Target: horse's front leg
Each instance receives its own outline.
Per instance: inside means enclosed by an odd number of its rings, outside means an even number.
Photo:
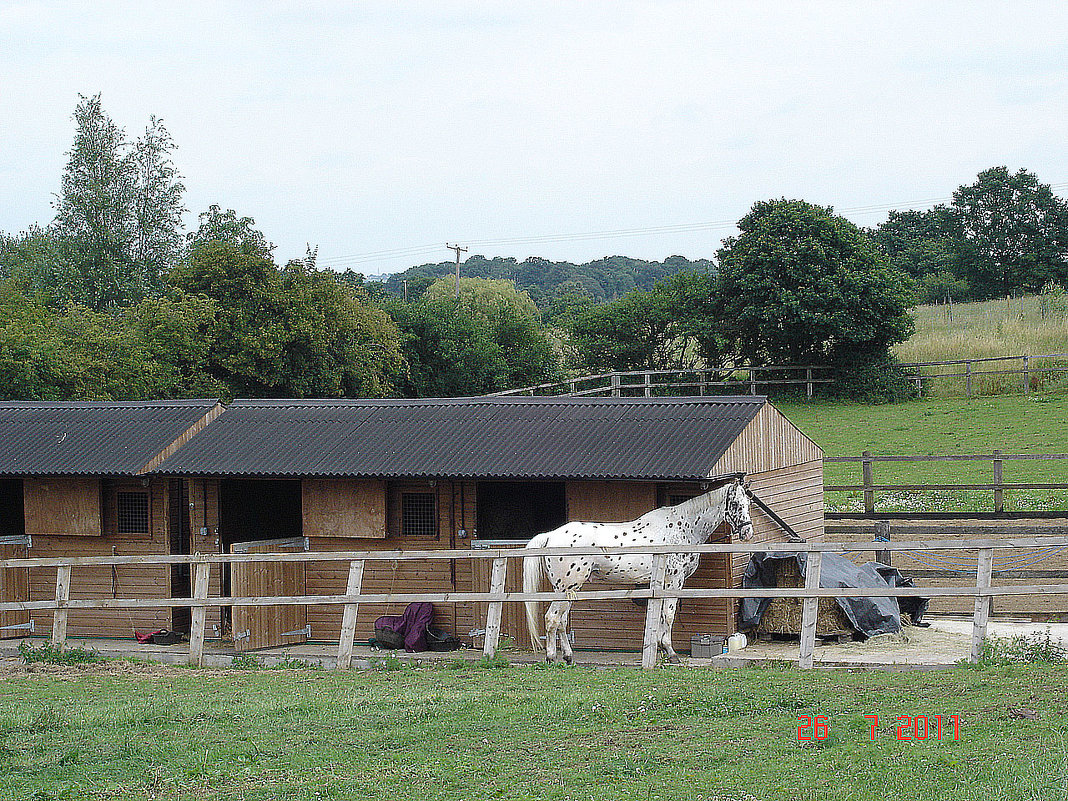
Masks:
[[[678,599],[671,598],[663,600],[660,624],[659,639],[659,644],[670,663],[679,664],[681,660],[673,648],[672,639],[672,631],[678,603]]]

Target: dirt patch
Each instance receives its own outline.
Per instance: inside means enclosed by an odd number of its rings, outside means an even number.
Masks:
[[[21,659],[7,658],[0,658],[0,679],[34,677],[80,678],[88,675],[142,677],[150,678],[189,674],[189,668],[159,663],[136,662],[110,659],[105,661],[84,663],[77,665],[65,665],[46,663],[24,663]],[[197,669],[197,676],[223,675],[229,671],[207,669]]]

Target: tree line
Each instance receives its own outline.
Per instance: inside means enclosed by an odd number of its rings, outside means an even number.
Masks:
[[[898,397],[909,389],[894,370],[888,348],[911,335],[910,308],[922,294],[966,285],[968,297],[1065,280],[1065,247],[1055,230],[1063,202],[1039,183],[997,167],[954,194],[954,205],[923,212],[895,212],[875,230],[862,230],[827,208],[788,198],[757,202],[711,260],[649,262],[617,256],[584,264],[471,256],[464,264],[458,294],[449,262],[418,267],[382,283],[365,281],[361,274],[318,269],[315,249],[279,265],[273,245],[250,218],[214,204],[199,215],[196,230],[184,231],[184,187],[173,158],[177,147],[160,119],[151,118],[142,135],[132,139],[104,113],[99,96],[81,98],[74,115],[76,134],[64,168],[52,222],[0,238],[0,394],[11,399],[124,399],[190,397],[358,397],[478,395],[591,371],[811,363],[836,367],[842,392],[864,398]],[[1027,208],[1026,236],[1006,233]],[[979,238],[979,219],[998,229]]]

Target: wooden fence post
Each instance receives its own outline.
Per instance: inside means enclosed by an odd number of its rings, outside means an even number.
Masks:
[[[620,397],[621,393],[620,386],[621,388],[621,381],[619,373],[613,373],[610,378],[611,386],[611,397]]]
[[[663,599],[657,595],[663,591],[667,566],[668,554],[655,554],[653,564],[653,569],[650,581],[650,590],[654,593],[647,603],[642,655],[642,669],[655,669],[657,658],[658,636],[662,615]]]
[[[817,617],[818,613],[819,598],[815,597],[803,599],[802,610],[802,621],[800,638],[799,669],[809,669],[813,668]],[[807,553],[806,575],[805,590],[814,590],[819,588],[822,559],[822,552],[817,551]]]
[[[970,660],[973,664],[978,661],[986,634],[988,621],[991,609],[992,597],[977,594],[980,590],[987,589],[991,586],[993,559],[993,549],[986,548],[979,551],[978,558],[976,581],[976,587],[977,593],[975,597],[973,621],[973,627]]]
[[[814,394],[813,375],[812,367],[806,367],[806,393],[808,399],[812,399]]]
[[[651,375],[647,373],[643,375],[644,397],[651,397]]]
[[[496,653],[498,646],[503,610],[503,601],[491,601],[488,607],[483,652],[484,656],[492,658]],[[490,592],[494,594],[501,594],[505,592],[507,572],[507,558],[495,558],[492,564],[490,580]],[[568,636],[566,631],[563,636]]]
[[[1030,391],[1029,356],[1022,356],[1023,364],[1023,370],[1024,392],[1025,395],[1029,395]]]
[[[65,646],[68,614],[67,605],[69,599],[71,575],[72,569],[70,565],[61,565],[57,567],[56,588],[55,598],[57,607],[53,615],[52,645],[57,649],[61,649]]]
[[[351,602],[344,606],[337,661],[337,669],[348,669],[351,665],[358,611],[358,602]],[[352,560],[350,564],[346,590],[346,596],[358,596],[361,592],[364,567],[364,560]]]
[[[973,388],[972,379],[972,361],[966,361],[966,392],[968,400],[972,399]]]
[[[875,524],[875,542],[889,542],[891,538],[891,529],[889,521],[877,521]],[[892,565],[892,551],[888,550],[876,550],[874,554],[876,562],[887,565]]]
[[[874,498],[873,481],[872,454],[868,451],[864,451],[862,454],[863,459],[862,464],[862,473],[864,489],[863,492],[865,513],[869,515],[874,515]]]
[[[1004,513],[1003,469],[1002,451],[994,449],[993,458],[994,508],[995,513]]]
[[[189,664],[199,667],[203,667],[203,652],[207,607],[203,605],[192,607],[191,614],[191,620],[189,656]],[[197,561],[194,565],[193,598],[202,601],[207,599],[210,573],[210,563]]]
[[[756,385],[755,372],[756,372],[754,368],[750,368],[749,371],[750,395],[756,395]]]

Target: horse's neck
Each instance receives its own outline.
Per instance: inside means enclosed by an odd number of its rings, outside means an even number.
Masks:
[[[692,544],[703,544],[707,542],[715,531],[723,521],[725,516],[725,505],[727,488],[725,487],[689,500],[671,509],[680,519],[688,519],[694,523],[686,539]]]

